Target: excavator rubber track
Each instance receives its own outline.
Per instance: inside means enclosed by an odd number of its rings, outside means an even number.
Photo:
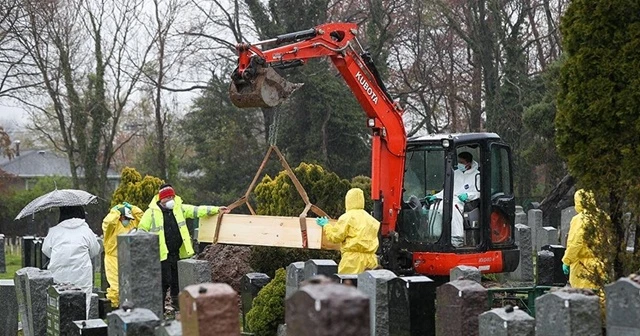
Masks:
[[[229,94],[231,101],[236,107],[243,108],[270,108],[278,106],[283,102],[295,91],[303,85],[302,83],[292,83],[283,78],[271,67],[256,66],[254,78],[245,78],[232,80],[229,90]]]

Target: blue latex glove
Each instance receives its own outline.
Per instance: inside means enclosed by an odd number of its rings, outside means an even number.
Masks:
[[[321,227],[323,227],[329,223],[329,219],[326,217],[318,217],[320,218],[316,218],[316,224],[320,226]]]
[[[127,209],[132,210],[132,206],[133,207],[130,203],[126,202],[123,202],[124,207],[129,208]]]
[[[119,211],[122,207],[122,205],[119,204],[115,205],[113,208],[112,206],[112,210],[116,210]]]
[[[463,194],[458,195],[459,200],[462,202],[466,202],[468,199],[468,195],[467,193],[463,193]]]
[[[569,275],[570,271],[570,266],[565,264],[563,264],[562,267],[563,272],[565,275]]]
[[[435,201],[438,198],[434,195],[429,195],[431,196],[427,196],[425,199],[429,202],[430,202],[430,203]]]

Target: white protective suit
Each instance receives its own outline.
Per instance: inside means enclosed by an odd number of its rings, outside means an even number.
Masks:
[[[91,259],[100,253],[100,246],[95,234],[89,227],[85,220],[76,218],[72,218],[63,221],[50,229],[44,240],[41,251],[51,259],[48,268],[52,273],[56,283],[69,283],[81,288],[86,293],[87,299],[87,319],[93,286],[93,271]]]
[[[479,173],[477,161],[473,161],[470,169],[463,172],[459,169],[454,171],[454,187],[452,204],[453,204],[451,224],[451,241],[453,246],[458,247],[462,246],[464,241],[464,233],[463,218],[462,214],[464,210],[464,203],[459,200],[458,196],[467,192],[468,197],[467,202],[475,200],[480,198],[480,186],[476,187],[476,175]],[[437,210],[435,219],[431,224],[437,224],[433,231],[433,235],[440,236],[442,232],[442,202],[436,202],[429,207],[432,214],[437,204]],[[444,189],[438,193],[434,195],[439,200],[443,199]]]

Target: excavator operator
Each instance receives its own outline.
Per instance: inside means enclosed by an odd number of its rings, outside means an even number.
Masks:
[[[473,160],[473,155],[468,152],[462,152],[458,154],[458,163],[457,168],[454,172],[454,192],[453,207],[451,223],[451,242],[454,247],[462,247],[464,244],[464,233],[463,216],[464,206],[466,202],[470,202],[480,198],[480,193],[479,186],[476,185],[476,175],[479,173],[478,168],[479,166],[477,162]],[[442,202],[435,201],[443,199],[444,189],[438,193],[427,197],[428,201],[432,203],[430,211],[431,213],[436,210],[439,216],[442,216]],[[443,223],[440,219],[439,223]]]

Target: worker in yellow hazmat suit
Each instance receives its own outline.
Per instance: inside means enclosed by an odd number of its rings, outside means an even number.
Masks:
[[[379,221],[364,210],[364,194],[362,190],[358,188],[353,188],[346,193],[345,200],[345,204],[346,212],[338,219],[337,223],[329,224],[327,217],[319,218],[315,221],[323,228],[323,232],[326,238],[330,241],[337,244],[341,244],[341,259],[338,269],[338,273],[343,274],[358,274],[368,269],[373,269],[377,267],[378,263],[376,252],[379,246],[378,233],[380,225]]]
[[[572,218],[568,235],[567,246],[565,253],[562,259],[564,273],[569,275],[569,282],[572,288],[579,288],[594,289],[598,286],[588,279],[589,275],[593,272],[601,272],[602,268],[602,264],[594,255],[592,251],[587,245],[584,239],[585,225],[588,221],[596,219],[588,213],[588,206],[595,206],[595,199],[592,193],[581,189],[574,194],[576,215]]]
[[[104,237],[104,247],[105,255],[104,262],[106,277],[110,287],[107,290],[106,297],[110,300],[112,307],[119,307],[119,301],[118,267],[117,248],[117,235],[127,233],[136,228],[144,212],[139,208],[128,203],[124,202],[113,207],[104,219],[102,226]]]

